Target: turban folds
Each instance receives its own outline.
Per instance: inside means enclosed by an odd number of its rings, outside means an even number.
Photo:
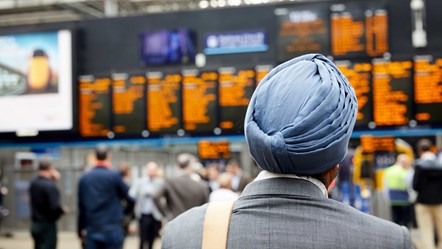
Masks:
[[[357,102],[354,90],[348,81],[334,64],[321,54],[309,54],[292,59],[282,64],[270,71],[257,87],[250,101],[245,118],[245,134],[250,152],[260,168],[274,173],[289,174],[311,175],[324,172],[339,163],[344,159],[351,134],[355,123],[357,111]]]

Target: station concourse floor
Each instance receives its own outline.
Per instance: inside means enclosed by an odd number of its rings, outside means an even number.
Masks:
[[[8,238],[0,235],[0,249],[33,249],[33,242],[29,232],[27,231],[13,231],[13,237]],[[81,249],[80,243],[77,237],[75,232],[58,232],[58,240],[57,249]],[[131,235],[126,238],[124,245],[124,249],[135,249],[139,248],[139,241],[137,235]],[[425,249],[420,246],[419,233],[416,229],[411,229],[410,232],[412,239],[416,249]],[[159,238],[154,245],[154,249],[161,249],[161,241]]]
[[[0,236],[0,249],[33,249],[33,242],[30,233],[27,231],[13,231],[13,237]],[[57,249],[81,249],[80,242],[75,232],[58,232],[58,238]],[[126,238],[124,245],[124,249],[139,249],[139,241],[137,235],[131,235]],[[154,249],[161,249],[161,242],[158,238],[154,245]]]

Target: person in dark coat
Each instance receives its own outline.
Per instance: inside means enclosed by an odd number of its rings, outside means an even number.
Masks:
[[[432,143],[429,139],[423,139],[419,141],[418,140],[417,149],[420,158],[415,161],[415,173],[413,179],[413,187],[417,193],[416,208],[415,206],[417,223],[420,231],[423,248],[428,249],[442,248],[442,169],[442,165],[438,162],[435,154],[431,151]],[[435,242],[434,233],[435,228],[437,232],[439,244],[436,248]]]
[[[66,209],[61,206],[60,199],[60,194],[54,182],[54,181],[59,179],[59,173],[53,167],[50,161],[45,159],[39,161],[39,167],[38,176],[31,182],[29,190],[31,209],[31,217],[32,221],[31,228],[31,234],[34,241],[34,249],[55,249],[57,244],[57,230],[56,221],[64,214]]]
[[[110,154],[105,147],[100,146],[96,150],[96,163],[95,167],[80,178],[78,189],[78,208],[79,212],[78,231],[79,236],[85,244],[85,249],[93,249],[97,248],[104,249],[121,249],[122,247],[124,238],[122,225],[124,213],[123,200],[130,202],[134,200],[128,196],[128,187],[119,173],[111,169],[111,158]]]

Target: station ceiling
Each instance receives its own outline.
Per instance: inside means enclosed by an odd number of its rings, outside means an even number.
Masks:
[[[240,7],[250,5],[256,5],[269,4],[281,2],[304,2],[313,0],[0,0],[0,26],[10,26],[32,24],[54,22],[70,21],[101,18],[115,16],[125,16],[149,13],[172,12],[176,11],[217,8],[236,7]]]

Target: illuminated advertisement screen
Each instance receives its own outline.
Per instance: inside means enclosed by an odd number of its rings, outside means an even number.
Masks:
[[[2,35],[0,39],[0,107],[1,111],[0,120],[0,132],[14,132],[22,130],[48,131],[63,130],[69,130],[73,128],[72,89],[72,33],[66,29],[61,31]]]

